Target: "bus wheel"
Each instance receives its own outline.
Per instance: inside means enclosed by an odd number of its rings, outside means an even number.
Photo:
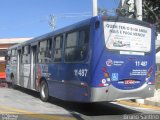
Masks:
[[[46,81],[42,81],[40,85],[40,94],[41,100],[45,102],[48,101],[49,97],[48,85],[47,85]]]

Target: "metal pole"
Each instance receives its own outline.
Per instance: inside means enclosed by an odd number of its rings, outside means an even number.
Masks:
[[[97,10],[97,0],[92,0],[93,2],[93,16],[97,16],[98,15]]]
[[[136,19],[143,21],[142,20],[142,0],[135,0],[136,4],[135,2],[137,11],[136,15]]]
[[[121,6],[123,6],[125,2],[125,0],[121,0]]]
[[[137,20],[141,20],[142,22],[142,0],[135,0],[136,10],[137,10],[136,13],[136,18]],[[144,104],[145,100],[144,102],[144,99],[136,99],[136,102],[142,104]]]

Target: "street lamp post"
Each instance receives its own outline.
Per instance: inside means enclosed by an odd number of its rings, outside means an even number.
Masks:
[[[98,15],[97,10],[97,0],[92,0],[93,4],[93,16],[97,16]]]
[[[137,10],[136,15],[136,19],[141,20],[142,20],[142,0],[135,0],[135,2]]]

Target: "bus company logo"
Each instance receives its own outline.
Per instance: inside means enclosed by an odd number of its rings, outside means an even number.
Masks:
[[[112,66],[113,65],[113,61],[110,59],[109,58],[106,62],[107,67],[108,66]]]

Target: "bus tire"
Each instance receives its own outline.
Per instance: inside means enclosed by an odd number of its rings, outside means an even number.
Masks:
[[[40,95],[41,99],[43,102],[47,102],[49,98],[49,94],[47,82],[43,80],[40,85]]]

